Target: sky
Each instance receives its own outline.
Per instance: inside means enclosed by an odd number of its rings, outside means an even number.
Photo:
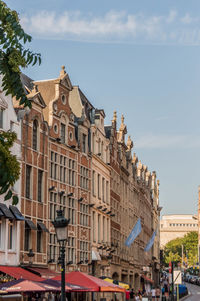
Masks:
[[[133,150],[141,161],[151,171],[155,170],[160,181],[160,204],[163,208],[161,214],[197,214],[198,186],[200,182],[199,174],[200,164],[200,127],[199,123],[200,101],[200,4],[200,0],[123,0],[77,0],[73,1],[63,0],[7,0],[7,5],[18,12],[22,26],[33,38],[29,48],[42,54],[42,62],[41,66],[30,67],[23,72],[35,80],[53,78],[58,77],[62,64],[65,66],[73,85],[78,85],[95,107],[104,109],[106,114],[106,123],[110,124],[115,109],[118,114],[118,125],[120,125],[120,117],[123,112],[129,135],[133,138],[134,146]]]

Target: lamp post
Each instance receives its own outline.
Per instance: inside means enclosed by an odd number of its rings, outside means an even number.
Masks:
[[[57,210],[57,216],[56,218],[52,223],[55,229],[57,240],[60,246],[61,267],[61,301],[66,301],[65,284],[65,248],[68,237],[67,234],[67,227],[70,221],[70,219],[66,219],[63,215],[63,211],[61,210]]]

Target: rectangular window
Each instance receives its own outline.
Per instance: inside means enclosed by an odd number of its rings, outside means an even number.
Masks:
[[[31,186],[31,166],[27,165],[26,166],[26,198],[30,198]]]
[[[102,197],[103,203],[105,200],[105,180],[106,179],[102,178]]]
[[[101,240],[101,229],[100,226],[101,228],[100,220],[100,216],[98,213],[98,241],[100,244]]]
[[[92,217],[93,229],[92,227],[93,231],[93,241],[96,242],[96,230],[95,217],[95,212],[92,212]]]
[[[24,244],[24,249],[25,251],[29,251],[30,247],[30,240],[31,232],[30,228],[28,228],[25,224],[25,229]]]
[[[38,170],[38,202],[42,202],[43,198],[42,196],[42,192],[43,182],[42,184],[43,176],[43,172],[44,171]]]
[[[61,123],[61,143],[65,143],[65,134],[66,128],[65,124]]]
[[[57,164],[55,164],[54,167],[54,179],[57,179]]]
[[[98,184],[97,182],[98,188],[97,186],[98,194],[98,198],[101,199],[100,192],[100,175],[98,173]]]
[[[62,183],[63,179],[63,168],[64,167],[60,166],[60,180]]]
[[[109,194],[109,183],[110,182],[106,181],[106,201],[108,205],[110,201]]]
[[[86,153],[86,136],[84,133],[82,136],[82,152]]]
[[[50,177],[53,178],[53,169],[54,165],[51,161],[50,166]]]
[[[95,183],[96,185],[95,180],[95,171],[93,171],[92,174],[92,191],[94,197],[95,195]]]
[[[40,253],[42,252],[42,232],[40,228],[38,226],[37,229],[37,252]]]
[[[4,109],[0,108],[0,128],[3,128],[3,110]]]
[[[9,225],[8,232],[8,249],[11,250],[13,249],[13,224],[10,223]]]

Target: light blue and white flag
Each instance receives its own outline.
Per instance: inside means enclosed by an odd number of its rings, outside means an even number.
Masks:
[[[142,229],[141,226],[141,219],[139,218],[136,223],[130,234],[126,240],[125,243],[126,246],[130,247],[130,246],[134,241],[136,238],[140,233]]]
[[[157,232],[157,230],[155,230],[152,235],[152,236],[146,246],[144,250],[146,252],[148,252],[151,248],[153,245]]]

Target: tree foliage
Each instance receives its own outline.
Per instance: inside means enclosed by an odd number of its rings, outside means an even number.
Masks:
[[[183,237],[181,238],[177,238],[168,242],[165,247],[164,250],[164,261],[166,265],[168,265],[170,261],[182,262],[182,247],[183,249],[183,261],[189,265],[187,266],[194,266],[198,260],[198,248],[197,250],[198,244],[198,236],[197,232],[192,231],[187,234]]]
[[[34,65],[38,62],[41,63],[41,57],[39,53],[34,53],[30,50],[25,48],[24,46],[27,42],[31,42],[32,38],[31,36],[25,33],[19,22],[19,18],[17,12],[10,9],[4,2],[0,0],[0,71],[3,77],[2,80],[3,90],[6,91],[6,95],[10,94],[18,100],[19,100],[20,104],[26,106],[31,107],[31,102],[27,98],[24,91],[20,78],[20,69],[26,67],[31,64]]]
[[[31,101],[27,98],[20,79],[21,69],[26,67],[29,65],[34,65],[37,63],[41,64],[41,57],[39,53],[34,53],[29,49],[24,47],[26,43],[31,42],[32,38],[30,35],[26,34],[20,24],[17,12],[10,9],[4,2],[0,0],[0,72],[2,76],[2,87],[6,95],[10,95],[18,100],[20,105],[31,108]],[[7,132],[0,132],[0,194],[5,194],[5,200],[12,198],[13,204],[17,204],[18,200],[17,195],[13,195],[11,187],[12,187],[19,177],[20,173],[20,165],[16,157],[12,154],[10,150],[16,138],[17,138],[15,133]]]
[[[0,136],[0,194],[5,194],[5,198],[3,199],[7,200],[11,198],[12,196],[12,202],[14,205],[18,203],[18,198],[17,196],[13,194],[12,189],[10,189],[15,183],[19,178],[20,174],[20,165],[15,155],[12,154],[10,148],[12,147],[15,140],[17,136],[14,132],[2,132]]]

